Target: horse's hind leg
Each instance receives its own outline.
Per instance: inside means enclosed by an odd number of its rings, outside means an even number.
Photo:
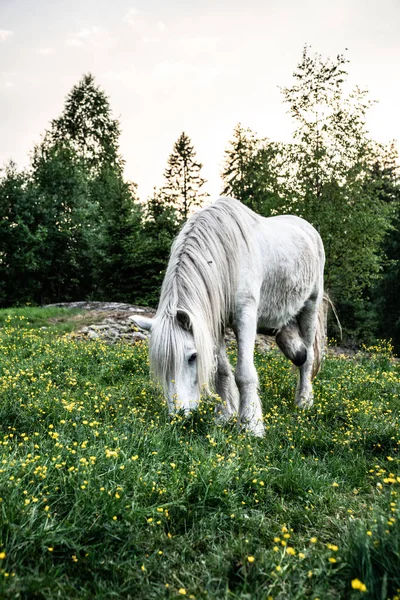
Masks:
[[[258,393],[258,378],[256,369],[254,365],[254,349],[257,326],[257,311],[255,303],[253,305],[241,308],[237,315],[236,335],[238,344],[238,357],[235,378],[240,394],[239,421],[243,426],[256,436],[263,436],[265,431],[262,415],[262,411],[260,399]]]
[[[223,422],[227,422],[233,415],[238,413],[239,407],[239,393],[235,381],[232,369],[226,354],[226,348],[225,343],[223,340],[220,345],[217,357],[217,370],[216,374],[215,387],[217,394],[221,397],[222,403],[218,405],[216,411],[219,419]]]
[[[311,407],[313,403],[313,395],[311,379],[312,379],[314,356],[314,342],[317,329],[318,317],[318,312],[321,300],[320,294],[308,299],[297,318],[302,339],[306,349],[306,359],[300,367],[300,375],[296,390],[296,395],[295,402],[298,407],[303,408]]]

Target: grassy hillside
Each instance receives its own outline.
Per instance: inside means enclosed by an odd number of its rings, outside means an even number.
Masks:
[[[267,431],[265,439],[260,440],[239,432],[234,425],[221,428],[213,423],[213,398],[190,418],[168,419],[165,402],[149,380],[146,344],[130,346],[77,341],[57,320],[27,324],[32,316],[22,311],[1,312],[0,347],[0,598],[54,599],[119,598],[140,600],[186,598],[232,600],[374,598],[400,598],[400,452],[400,363],[393,360],[386,344],[356,358],[328,357],[315,385],[316,405],[306,413],[293,408],[295,378],[289,363],[279,352],[256,353]]]

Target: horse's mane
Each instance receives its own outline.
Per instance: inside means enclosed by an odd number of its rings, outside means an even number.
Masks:
[[[150,360],[153,373],[166,390],[174,374],[180,372],[184,358],[183,352],[184,348],[185,326],[192,331],[197,354],[197,368],[199,389],[212,384],[212,376],[215,369],[215,354],[225,327],[232,311],[239,271],[239,259],[241,246],[250,246],[251,226],[257,222],[257,216],[240,202],[230,198],[220,198],[213,204],[194,214],[187,222],[173,243],[169,262],[161,290],[160,300],[152,332],[150,344]],[[182,323],[182,313],[186,317]]]

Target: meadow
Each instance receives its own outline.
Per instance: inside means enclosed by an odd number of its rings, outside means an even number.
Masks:
[[[160,390],[150,382],[146,344],[109,346],[100,341],[77,340],[67,311],[47,312],[36,309],[0,310],[0,598],[47,599],[118,598],[140,600],[189,598],[222,600],[355,599],[400,599],[400,362],[393,358],[389,342],[365,349],[354,357],[328,355],[315,384],[315,406],[305,413],[293,407],[295,376],[289,362],[277,351],[255,353],[265,416],[266,437],[258,440],[238,430],[234,423],[222,427],[214,424],[215,397],[203,402],[195,414],[170,420]],[[230,348],[231,360],[235,363],[235,348]]]

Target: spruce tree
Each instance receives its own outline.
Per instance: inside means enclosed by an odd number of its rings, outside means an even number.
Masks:
[[[196,153],[189,137],[183,132],[175,144],[173,150],[168,160],[168,165],[165,171],[164,175],[166,182],[162,189],[162,196],[167,204],[176,210],[181,220],[185,221],[194,208],[202,205],[208,194],[200,190],[207,180],[201,177],[200,172],[203,165],[196,160]]]
[[[86,169],[73,149],[67,144],[58,144],[35,152],[32,173],[32,185],[37,201],[37,210],[39,215],[42,238],[40,285],[40,294],[38,299],[39,303],[80,299],[90,293],[93,280],[93,263],[97,247],[98,205],[92,202],[89,191],[89,183]]]
[[[93,76],[89,73],[83,76],[81,80],[75,85],[67,96],[62,114],[52,121],[50,130],[46,134],[45,139],[47,144],[51,146],[59,143],[63,144],[67,143],[73,148],[78,156],[83,159],[91,175],[95,175],[106,165],[108,169],[119,170],[123,166],[119,153],[119,146],[120,126],[118,120],[113,118],[109,100],[103,90],[96,84]]]
[[[134,257],[137,272],[136,276],[138,280],[136,286],[139,291],[137,298],[138,303],[148,304],[152,306],[157,306],[161,287],[169,257],[172,243],[179,229],[179,217],[175,209],[167,204],[162,192],[154,188],[152,196],[147,201],[144,216],[141,243],[137,245]]]
[[[118,120],[113,118],[109,101],[106,95],[95,83],[93,76],[88,73],[68,94],[61,116],[53,120],[41,143],[35,147],[32,169],[41,205],[46,216],[49,261],[47,278],[48,288],[44,295],[56,298],[85,297],[96,294],[108,299],[127,299],[132,266],[131,249],[140,221],[136,204],[136,186],[125,181],[123,175],[124,164],[119,152],[119,142],[120,128]]]
[[[42,250],[43,236],[44,232],[40,221],[37,200],[27,172],[19,172],[14,162],[10,162],[5,167],[0,182],[0,306],[8,306],[37,301],[39,292],[41,272],[44,266],[44,258]]]

